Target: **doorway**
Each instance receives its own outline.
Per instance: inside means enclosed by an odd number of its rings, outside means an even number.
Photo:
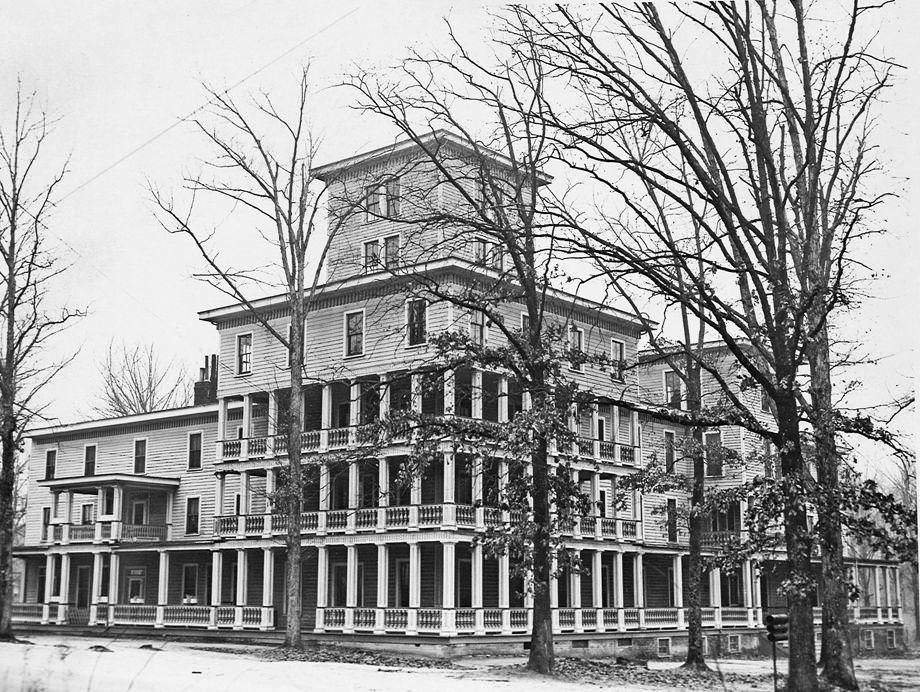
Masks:
[[[89,607],[90,600],[91,574],[89,566],[78,566],[76,574],[76,608],[85,608]]]

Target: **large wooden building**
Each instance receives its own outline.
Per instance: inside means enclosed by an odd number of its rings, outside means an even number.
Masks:
[[[400,464],[409,453],[409,440],[393,439],[370,458],[341,464],[342,453],[360,447],[362,427],[404,408],[502,424],[528,403],[504,373],[462,368],[446,374],[434,390],[419,391],[416,372],[432,356],[428,336],[441,330],[468,329],[479,339],[497,338],[476,316],[444,302],[426,300],[393,279],[393,265],[425,263],[425,272],[443,284],[470,282],[501,271],[502,257],[478,238],[410,237],[406,227],[369,212],[353,215],[329,246],[327,274],[307,317],[303,449],[317,491],[307,493],[301,522],[304,551],[302,624],[304,632],[351,641],[413,641],[467,647],[504,645],[519,650],[529,631],[532,600],[504,556],[490,557],[474,538],[513,519],[498,501],[507,464],[466,457],[446,443],[435,461],[406,487],[398,484]],[[270,632],[283,628],[286,517],[271,507],[279,471],[286,463],[287,438],[279,427],[289,396],[287,351],[243,305],[232,305],[199,313],[218,330],[219,356],[208,359],[196,389],[196,405],[167,411],[32,430],[25,543],[15,553],[24,563],[23,602],[14,605],[14,619],[23,625],[117,626]],[[599,406],[575,420],[577,442],[554,453],[566,458],[597,510],[562,529],[568,549],[579,551],[583,570],[561,572],[551,591],[555,632],[574,647],[607,648],[647,647],[664,656],[680,649],[685,625],[687,533],[674,518],[684,496],[632,494],[620,508],[612,500],[617,479],[657,459],[689,474],[689,464],[678,452],[685,430],[612,404]],[[779,562],[765,558],[728,575],[712,569],[704,586],[704,620],[711,645],[728,651],[759,646],[764,611],[781,606]],[[418,155],[413,144],[403,143],[323,167],[315,173],[330,183],[333,200],[341,200],[370,177],[388,179],[378,204],[410,204],[409,191],[434,190],[424,166],[407,166]],[[631,315],[559,291],[547,296],[547,313],[573,331],[585,351],[609,350],[617,358],[636,364],[639,326]],[[900,606],[895,566],[867,560],[856,567],[869,585],[853,612],[864,645],[882,648],[900,643]],[[614,376],[587,363],[574,376],[611,401],[680,399],[679,387],[663,366],[649,362]],[[741,505],[714,519],[706,549],[716,549],[729,535],[744,532]],[[744,458],[763,443],[736,427],[708,432]],[[290,323],[283,295],[256,302],[259,312],[282,334]],[[711,483],[730,484],[765,471],[763,464],[745,463],[729,471],[712,463]],[[520,306],[508,302],[505,320],[522,320]],[[462,159],[463,143],[438,133],[452,147]],[[438,204],[463,203],[440,190]]]

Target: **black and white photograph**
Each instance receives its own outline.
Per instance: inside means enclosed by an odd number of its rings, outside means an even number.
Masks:
[[[906,0],[671,0],[560,4],[398,0],[0,1],[0,691],[25,692],[305,690],[511,692],[753,690],[895,692],[920,689],[916,370],[920,335],[916,181],[920,173],[920,6]]]

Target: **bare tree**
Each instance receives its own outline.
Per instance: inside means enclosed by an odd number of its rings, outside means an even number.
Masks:
[[[583,238],[608,252],[608,259],[630,269],[666,298],[681,304],[726,344],[752,383],[766,390],[776,414],[777,430],[761,432],[778,447],[782,464],[791,631],[790,689],[812,689],[817,685],[810,600],[815,587],[810,577],[812,544],[801,500],[817,491],[826,601],[823,629],[825,676],[837,685],[855,688],[846,624],[846,601],[840,596],[844,574],[839,544],[836,431],[855,428],[831,411],[826,326],[852,296],[853,244],[868,233],[865,219],[886,195],[871,193],[867,183],[878,170],[869,141],[872,107],[889,81],[890,63],[871,54],[856,35],[868,8],[855,1],[843,37],[835,43],[814,40],[803,3],[791,0],[787,16],[779,4],[761,0],[745,7],[717,4],[672,9],[682,26],[673,29],[654,5],[604,5],[596,12],[559,8],[545,14],[532,11],[515,38],[539,46],[548,71],[565,76],[582,105],[580,113],[558,110],[552,120],[567,163],[616,199],[633,229],[646,229],[653,236],[589,232]],[[701,255],[664,233],[642,200],[650,188],[664,200],[684,238],[697,226],[704,236],[703,268],[697,266]],[[803,454],[800,420],[808,419],[820,445],[818,483],[810,477]],[[690,63],[680,41],[684,34],[711,45],[710,70]],[[689,278],[683,292],[678,291],[666,266],[681,265]],[[642,157],[623,145],[623,138],[650,143]],[[788,54],[794,55],[795,74],[783,66]],[[799,393],[806,380],[810,399]]]
[[[101,403],[93,408],[96,414],[105,417],[121,416],[151,412],[188,405],[191,399],[191,381],[184,372],[176,372],[176,363],[172,360],[162,364],[153,344],[129,346],[123,342],[116,346],[113,340],[109,344],[105,360],[98,366],[103,382],[102,391],[98,399]]]
[[[205,164],[206,174],[185,178],[183,187],[189,199],[181,208],[172,198],[151,187],[159,221],[167,232],[190,238],[207,267],[199,277],[244,306],[250,315],[288,351],[290,367],[290,402],[282,428],[287,435],[287,463],[274,502],[287,518],[286,550],[288,570],[286,590],[287,612],[285,645],[301,647],[301,519],[303,487],[301,444],[304,373],[304,326],[318,283],[329,242],[335,235],[337,222],[332,219],[324,241],[317,223],[323,208],[325,187],[313,178],[312,169],[317,146],[307,123],[311,95],[306,67],[299,82],[292,113],[284,114],[267,93],[243,107],[228,92],[209,89],[211,123],[195,120],[195,126],[215,151],[215,159]],[[192,216],[199,196],[229,204],[244,223],[251,224],[251,236],[277,255],[267,267],[254,263],[241,268],[223,262],[218,234]],[[254,304],[255,291],[281,288],[292,321],[289,335]]]
[[[12,572],[12,552],[17,512],[17,454],[21,451],[25,427],[43,412],[39,396],[46,384],[63,368],[67,361],[50,363],[42,355],[50,340],[82,312],[65,308],[52,309],[49,298],[55,278],[66,268],[48,246],[46,221],[53,207],[53,198],[66,170],[66,165],[49,170],[46,166],[45,151],[50,124],[44,112],[35,105],[35,94],[23,94],[20,85],[17,89],[10,128],[0,128],[0,316],[2,323],[0,342],[0,446],[2,450],[2,467],[0,471],[0,639],[13,639],[11,611],[13,589]]]

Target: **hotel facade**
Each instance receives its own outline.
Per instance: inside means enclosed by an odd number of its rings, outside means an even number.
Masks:
[[[341,462],[361,446],[363,427],[405,409],[502,425],[527,406],[527,397],[505,373],[466,368],[442,374],[436,386],[422,390],[419,372],[432,357],[429,337],[443,330],[467,329],[479,341],[499,338],[478,316],[420,295],[394,279],[393,266],[417,261],[411,250],[433,245],[369,211],[351,218],[329,247],[326,283],[320,288],[306,321],[303,462],[315,490],[305,492],[301,527],[303,554],[301,627],[306,635],[369,645],[419,643],[448,647],[520,650],[530,630],[533,602],[505,556],[491,556],[475,538],[517,519],[499,502],[508,471],[502,456],[486,460],[445,443],[423,476],[401,484],[400,469],[411,450],[410,439],[391,439],[370,457]],[[14,620],[19,627],[80,628],[158,628],[276,640],[285,627],[285,516],[273,508],[272,498],[287,457],[287,437],[281,425],[289,400],[287,351],[245,307],[235,304],[199,313],[217,332],[219,355],[207,359],[195,389],[195,405],[178,409],[31,430],[25,543],[15,550],[23,565],[22,602],[14,604]],[[553,628],[562,647],[612,650],[643,648],[663,657],[679,652],[686,640],[687,534],[677,518],[685,496],[629,493],[624,506],[614,504],[617,480],[656,460],[689,475],[692,469],[679,450],[686,430],[611,402],[573,417],[574,442],[552,447],[553,463],[565,461],[596,509],[593,514],[559,526],[567,549],[578,552],[583,570],[562,572],[551,585]],[[763,615],[786,606],[780,592],[782,554],[747,563],[734,573],[711,569],[703,584],[703,617],[708,646],[726,653],[763,646]],[[547,314],[567,327],[583,351],[610,351],[614,359],[637,364],[639,326],[631,315],[559,291],[547,298]],[[408,204],[399,191],[429,189],[424,168],[405,165],[419,156],[410,143],[403,143],[322,167],[315,174],[329,182],[333,200],[391,170],[376,205]],[[852,617],[863,649],[885,650],[901,644],[900,596],[896,565],[865,559],[852,565],[865,585]],[[679,401],[680,383],[664,365],[649,361],[615,375],[587,364],[571,375],[609,401]],[[471,236],[443,257],[425,257],[425,275],[459,285],[501,272],[503,258],[485,241]],[[713,458],[707,469],[709,484],[730,485],[770,471],[752,454],[763,447],[759,438],[735,426],[709,430],[706,441],[736,451],[742,462],[725,467]],[[745,531],[743,503],[714,518],[703,542],[708,553]],[[281,333],[290,326],[283,296],[257,302],[258,311]],[[521,320],[521,306],[508,303],[504,319]],[[460,204],[441,190],[438,204]]]

